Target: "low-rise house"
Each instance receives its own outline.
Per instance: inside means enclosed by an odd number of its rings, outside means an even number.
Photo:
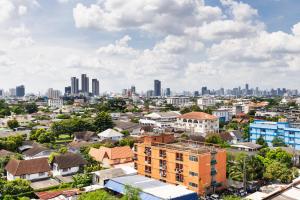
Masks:
[[[34,159],[39,158],[48,158],[53,151],[45,147],[41,146],[37,145],[39,146],[34,146],[31,148],[23,152],[24,158],[26,160]]]
[[[244,143],[239,143],[231,145],[231,148],[237,149],[241,151],[246,151],[250,152],[257,151],[262,148],[262,145],[257,144],[250,142],[242,142]]]
[[[92,172],[93,177],[92,180],[93,184],[97,185],[104,186],[104,185],[108,180],[113,178],[120,177],[128,175],[136,175],[137,173],[137,172],[134,168],[130,167],[124,167],[120,168],[114,168],[102,170],[94,172]]]
[[[98,134],[98,135],[101,141],[102,140],[107,140],[118,141],[122,139],[123,138],[123,134],[116,131],[112,129],[108,129],[104,131]]]
[[[130,147],[128,146],[119,147],[109,148],[101,146],[100,149],[92,148],[90,150],[89,155],[99,162],[105,167],[111,167],[115,165],[120,164],[131,162],[133,161],[133,153]]]
[[[177,130],[185,131],[186,132],[190,132],[191,134],[200,135],[205,137],[208,133],[215,133],[219,131],[219,121],[218,117],[202,112],[191,112],[179,116],[178,115],[177,120],[174,124],[174,128]]]
[[[40,180],[49,178],[50,166],[48,163],[48,159],[44,158],[36,158],[38,159],[26,160],[21,160],[11,159],[6,166],[5,169],[7,173],[7,180],[12,181],[10,180],[14,180],[18,178],[25,179],[31,181]]]
[[[222,109],[217,109],[219,110],[215,110],[212,112],[212,116],[213,115],[219,118],[219,121],[225,123],[225,122],[229,122],[232,118],[232,112],[230,110]]]
[[[66,153],[54,157],[53,161],[52,162],[52,172],[54,176],[62,176],[69,175],[77,173],[80,169],[80,167],[83,167],[87,162],[83,159],[81,155],[73,153]]]
[[[175,111],[172,111],[168,112],[155,112],[144,116],[144,118],[139,120],[139,123],[145,126],[153,126],[161,128],[164,128],[171,127],[180,115],[180,113]]]
[[[51,191],[47,191],[34,193],[39,197],[40,200],[73,200],[77,199],[77,197],[80,193],[81,192],[77,189],[71,189],[69,190]]]
[[[84,131],[80,132],[75,132],[74,135],[74,141],[87,141],[85,142],[94,141],[98,141],[99,139],[99,138],[95,132],[89,131]]]
[[[229,134],[231,135],[232,139],[231,144],[235,144],[239,143],[244,142],[243,136],[241,131],[237,130],[232,130],[234,131],[230,131]]]
[[[123,131],[127,131],[131,134],[129,135],[139,135],[141,133],[142,127],[140,124],[131,122],[116,120],[114,121],[115,127],[113,128],[119,131],[119,132]]]

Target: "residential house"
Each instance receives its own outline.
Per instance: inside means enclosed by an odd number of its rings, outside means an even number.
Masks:
[[[82,157],[81,155],[73,153],[66,153],[64,154],[63,154],[55,156],[52,162],[52,172],[54,176],[62,176],[69,175],[77,173],[80,169],[80,167],[84,166],[86,163],[86,162]]]
[[[4,150],[6,149],[1,149],[0,152],[0,158],[9,157],[13,155],[14,155],[14,153],[10,151]]]
[[[35,193],[40,200],[76,200],[80,194],[80,193],[79,189],[72,189],[68,190],[64,190],[48,191],[39,192]]]
[[[127,131],[131,134],[129,135],[137,135],[141,134],[142,129],[142,125],[135,123],[127,121],[115,120],[114,123],[115,124],[114,129],[115,129],[120,132],[123,131]]]
[[[26,160],[34,159],[39,158],[48,158],[53,151],[45,147],[41,146],[37,145],[39,146],[34,146],[31,148],[23,152],[24,158]]]
[[[133,161],[133,153],[130,147],[129,146],[117,147],[109,148],[101,146],[100,149],[92,148],[90,150],[89,155],[99,162],[105,167],[111,167],[115,165],[120,164],[131,162]]]
[[[89,131],[84,131],[80,132],[75,132],[74,135],[74,141],[87,141],[85,142],[94,141],[98,141],[99,139],[99,138],[95,132]]]
[[[180,116],[180,113],[175,111],[170,111],[168,112],[155,112],[144,116],[144,118],[139,120],[139,122],[141,125],[148,126],[152,126],[156,127],[163,128],[171,127],[176,121],[177,117]]]
[[[215,110],[212,112],[212,116],[213,115],[219,118],[219,121],[224,123],[229,122],[232,118],[232,112],[230,110],[222,109],[217,109],[219,110]]]
[[[208,133],[214,133],[219,131],[219,118],[215,116],[202,112],[191,112],[179,116],[174,124],[174,128],[177,130],[186,131],[184,132],[189,132],[192,134],[200,135],[205,137]]]
[[[7,173],[7,180],[10,180],[8,181],[14,180],[18,178],[25,179],[31,181],[45,179],[49,178],[50,166],[48,163],[48,159],[46,158],[36,158],[38,159],[25,160],[21,160],[11,159],[6,166],[5,169]]]
[[[116,131],[112,129],[108,129],[104,131],[98,134],[98,135],[101,141],[102,140],[107,140],[118,141],[122,139],[123,138],[123,134]]]

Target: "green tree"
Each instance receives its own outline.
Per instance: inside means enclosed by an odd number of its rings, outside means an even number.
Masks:
[[[125,193],[122,199],[123,200],[141,200],[140,196],[139,195],[141,191],[139,188],[136,188],[129,185],[125,185]]]
[[[26,112],[30,114],[38,112],[38,106],[34,103],[27,103],[25,106],[25,110],[28,111]]]
[[[207,136],[205,140],[205,142],[215,144],[223,144],[224,142],[222,138],[221,138],[219,134],[211,134]]]
[[[277,161],[274,161],[266,167],[266,170],[264,174],[264,178],[271,181],[279,181],[283,183],[289,183],[296,177],[293,177],[293,170],[290,169],[285,165],[284,164]]]
[[[226,195],[228,196],[223,196],[222,199],[225,200],[242,200],[242,198],[237,196],[231,195]]]
[[[119,199],[115,197],[109,194],[109,193],[104,190],[98,190],[96,191],[87,193],[83,193],[79,198],[79,200],[116,200]]]
[[[26,180],[22,179],[15,179],[17,180],[9,181],[5,182],[0,188],[0,193],[5,196],[6,195],[13,195],[11,196],[19,195],[24,193],[33,192],[33,190],[30,186],[30,182]]]
[[[12,119],[12,120],[7,121],[7,126],[11,129],[13,129],[19,127],[19,123],[16,119]]]
[[[268,147],[268,143],[266,142],[262,136],[260,136],[256,141],[256,143],[263,146],[264,147]]]
[[[274,140],[273,138],[272,143],[273,147],[286,147],[287,146],[282,138],[280,138],[276,136],[275,138],[274,136]]]
[[[24,114],[25,112],[25,110],[23,106],[21,105],[15,105],[17,106],[13,106],[11,109],[12,112],[18,115],[20,114]]]
[[[135,141],[133,140],[135,139],[129,138],[124,138],[120,140],[119,143],[120,146],[128,146],[133,147]]]
[[[39,141],[37,142],[44,143],[50,143],[55,141],[55,137],[53,133],[49,131],[45,131],[47,132],[42,133],[39,135],[37,140]]]
[[[101,132],[106,130],[110,128],[113,128],[114,125],[111,117],[109,113],[105,112],[101,112],[99,113],[98,113],[95,119],[94,124],[98,132]]]
[[[72,185],[74,186],[72,187],[76,187],[79,188],[84,187],[88,185],[92,182],[92,176],[90,174],[84,173],[86,174],[77,174],[72,177],[73,181]]]

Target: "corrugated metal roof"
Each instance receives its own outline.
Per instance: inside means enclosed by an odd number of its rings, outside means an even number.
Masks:
[[[197,194],[193,191],[189,190],[182,186],[177,186],[161,182],[157,180],[138,175],[131,176],[126,176],[114,178],[108,181],[105,185],[105,187],[114,191],[124,194],[125,192],[125,185],[130,185],[134,187],[142,190],[140,196],[142,200],[167,200],[165,199],[172,200],[197,200],[198,198]]]

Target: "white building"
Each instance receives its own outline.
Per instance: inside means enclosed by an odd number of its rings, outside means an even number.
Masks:
[[[63,99],[48,99],[48,106],[55,109],[56,108],[62,108],[63,106],[63,102],[64,104]]]
[[[172,104],[174,106],[178,107],[182,107],[188,105],[190,102],[190,98],[188,97],[169,97],[166,99],[167,103],[168,104]]]
[[[232,118],[232,114],[230,110],[220,109],[213,111],[212,114],[217,117],[218,117],[220,122],[229,122]]]
[[[39,159],[25,160],[19,160],[11,159],[6,166],[5,169],[7,172],[7,180],[9,181],[14,180],[18,178],[29,180],[29,181],[46,179],[49,178],[50,166],[48,163],[48,159],[44,158],[37,158]]]
[[[208,107],[215,106],[216,104],[216,99],[213,97],[207,96],[205,97],[199,98],[197,101],[197,105],[202,109],[204,109]]]
[[[176,123],[174,124],[174,128],[180,130],[203,136],[204,137],[209,133],[214,133],[219,131],[219,121],[218,117],[202,112],[191,112],[182,115],[178,117]]]
[[[178,116],[180,116],[180,113],[176,111],[172,111],[168,112],[155,112],[144,116],[144,118],[139,120],[139,123],[142,125],[149,126],[153,126],[161,128],[164,128],[173,126],[174,122],[176,122]]]
[[[108,129],[98,134],[98,138],[99,136],[100,140],[104,140],[106,139],[110,140],[117,141],[121,140],[123,138],[123,134],[116,131],[112,129]]]
[[[69,175],[77,173],[80,169],[80,167],[84,166],[86,163],[86,162],[79,154],[71,153],[66,153],[54,157],[53,161],[52,162],[52,172],[54,176],[62,176]]]

